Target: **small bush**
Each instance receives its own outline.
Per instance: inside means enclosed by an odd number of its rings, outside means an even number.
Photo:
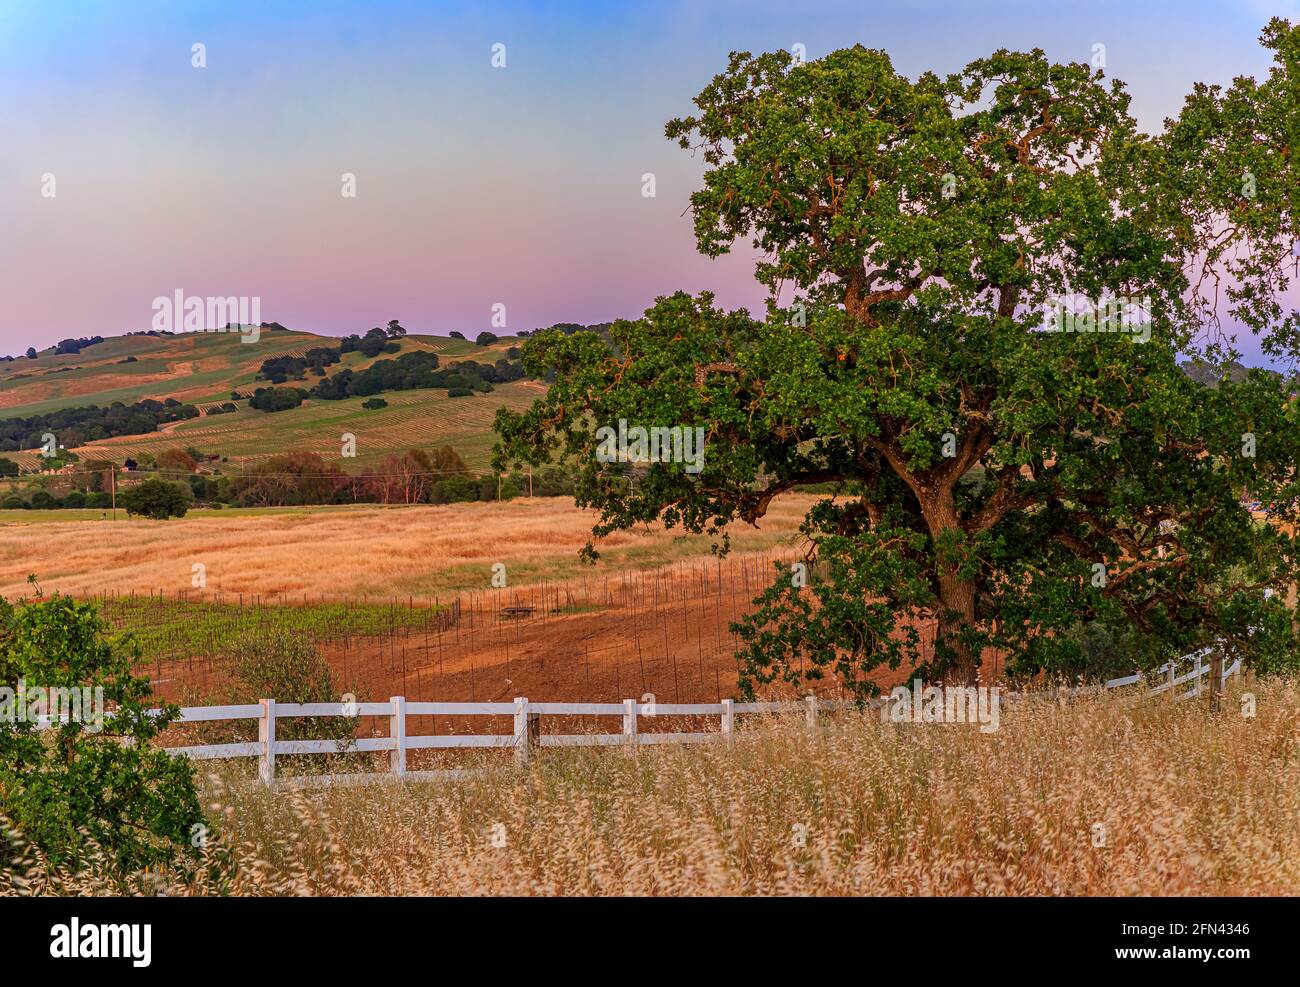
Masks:
[[[311,642],[298,633],[282,627],[273,627],[236,639],[225,652],[230,674],[235,684],[235,703],[252,703],[268,698],[290,703],[341,702],[342,692],[335,683],[332,669]],[[277,723],[277,735],[284,739],[348,739],[355,735],[355,720],[344,717],[307,717],[288,719]]]

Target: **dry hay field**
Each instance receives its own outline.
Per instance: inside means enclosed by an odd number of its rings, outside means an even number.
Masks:
[[[164,522],[143,519],[36,523],[0,523],[0,597],[25,593],[28,573],[36,573],[44,590],[84,596],[107,592],[174,595],[191,590],[194,563],[204,565],[208,593],[405,597],[490,588],[493,563],[504,563],[510,586],[567,579],[590,571],[576,559],[596,518],[595,512],[577,509],[570,498],[538,498],[496,502],[388,507],[374,505],[231,515],[208,511]],[[604,569],[650,568],[709,553],[708,536],[688,536],[656,526],[614,534],[600,542]],[[776,501],[759,527],[732,525],[732,544],[739,553],[796,545],[798,525],[815,496],[789,495]]]
[[[28,594],[27,574],[37,574],[42,591],[106,597],[105,612],[119,629],[133,631],[142,645],[142,665],[160,698],[195,705],[228,701],[231,686],[222,652],[236,634],[260,633],[277,623],[313,640],[341,688],[369,698],[403,694],[412,700],[477,701],[527,695],[536,700],[610,701],[653,693],[669,701],[715,701],[735,692],[737,669],[731,623],[745,614],[777,561],[798,557],[797,526],[815,497],[791,495],[776,501],[760,527],[732,525],[733,554],[722,562],[708,554],[713,539],[652,526],[614,534],[599,542],[603,560],[594,568],[577,560],[597,515],[575,507],[570,498],[521,498],[510,502],[401,507],[374,506],[205,513],[168,521],[124,520],[0,524],[0,596]],[[505,564],[506,588],[492,587],[493,564]],[[204,565],[206,588],[192,587],[195,563]],[[444,623],[435,617],[454,608],[458,619]]]
[[[280,791],[251,782],[233,766],[199,768],[215,834],[204,854],[222,876],[152,875],[150,886],[171,895],[738,895],[1287,895],[1300,893],[1300,693],[1293,682],[1254,683],[1259,715],[1207,717],[1203,704],[1089,699],[1009,703],[994,734],[959,725],[882,724],[877,716],[848,713],[823,717],[815,737],[796,719],[744,720],[732,748],[718,744],[640,749],[542,749],[525,769],[484,753],[477,760],[483,770],[454,780]],[[82,875],[46,874],[40,891],[111,894],[116,888],[105,867]]]

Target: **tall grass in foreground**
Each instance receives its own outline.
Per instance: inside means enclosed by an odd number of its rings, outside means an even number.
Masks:
[[[1004,704],[1000,731],[985,735],[972,726],[881,724],[876,716],[826,716],[815,738],[797,720],[769,722],[741,730],[733,746],[541,750],[526,771],[486,757],[483,772],[456,781],[273,792],[229,775],[208,776],[206,798],[235,868],[224,890],[245,895],[411,894],[664,895],[745,894],[1143,895],[1300,893],[1300,689],[1295,682],[1255,685],[1258,716],[1244,719],[1235,693],[1221,716],[1209,716],[1203,703],[1105,698]],[[94,891],[99,882],[89,875],[63,884],[63,890]],[[192,882],[169,893],[205,893],[217,886]]]

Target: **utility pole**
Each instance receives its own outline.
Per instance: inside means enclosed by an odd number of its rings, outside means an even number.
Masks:
[[[533,497],[532,470],[531,464],[528,468],[528,495],[530,499]]]
[[[112,464],[110,468],[110,478],[113,518],[116,522],[116,486],[115,481],[116,469],[116,465]]]

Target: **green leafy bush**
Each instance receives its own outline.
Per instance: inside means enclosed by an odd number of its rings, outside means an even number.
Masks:
[[[187,488],[181,485],[156,478],[150,478],[137,485],[126,490],[119,495],[119,500],[128,513],[163,520],[172,517],[183,517],[188,510],[190,499]]]
[[[94,605],[58,596],[13,604],[0,598],[0,814],[55,867],[83,866],[87,853],[107,854],[117,872],[123,876],[147,867],[183,865],[204,841],[206,830],[195,787],[193,769],[187,759],[173,757],[151,742],[177,717],[177,707],[165,704],[155,716],[146,711],[151,691],[148,679],[131,674],[139,652],[130,638],[115,640],[106,636],[107,628]],[[64,707],[77,714],[59,724],[40,730],[32,720],[34,690],[75,690],[82,703]],[[23,864],[6,858],[0,869]],[[25,701],[19,709],[18,688],[21,682]]]
[[[320,656],[313,643],[296,631],[281,627],[273,627],[239,637],[227,648],[226,657],[235,686],[232,700],[238,703],[255,703],[266,697],[287,703],[335,703],[343,701],[328,662]],[[283,739],[349,739],[355,735],[355,720],[342,717],[306,717],[287,719],[277,723],[277,736]]]

